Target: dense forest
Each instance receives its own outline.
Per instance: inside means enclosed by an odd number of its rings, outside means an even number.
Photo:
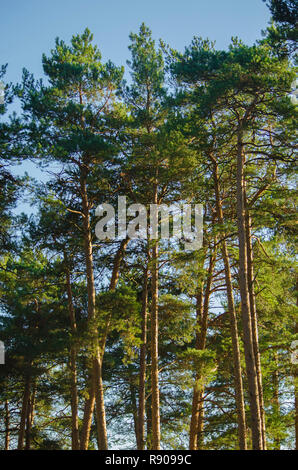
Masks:
[[[0,338],[5,350],[5,363],[0,365],[0,447],[4,450],[114,449],[277,450],[298,448],[298,368],[294,345],[298,344],[295,195],[296,96],[293,87],[296,77],[297,1],[270,0],[272,22],[252,47],[233,37],[228,50],[218,50],[211,40],[195,37],[182,53],[161,40],[157,43],[144,23],[136,34],[131,32],[127,67],[116,67],[110,60],[105,63],[89,29],[67,41],[57,39],[50,54],[42,57],[44,79],[37,79],[25,68],[21,83],[6,83],[0,111]],[[138,224],[138,215],[132,204],[167,206],[178,203],[203,205],[203,240],[200,249],[187,249],[187,237],[153,237],[148,226],[146,237],[132,238],[107,231],[106,237],[99,239],[94,229],[99,220],[96,208],[104,203],[117,207],[118,196],[126,197],[128,207],[127,222]],[[30,163],[39,167],[43,177],[17,176],[16,165]],[[25,200],[32,205],[32,213],[21,211]],[[0,78],[5,82],[7,64],[0,67]],[[15,103],[20,103],[20,112],[10,112]],[[170,214],[170,229],[175,224]]]

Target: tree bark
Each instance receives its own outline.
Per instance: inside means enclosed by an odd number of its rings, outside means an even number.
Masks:
[[[197,450],[197,441],[198,431],[199,415],[202,404],[200,403],[201,395],[201,388],[199,383],[200,377],[199,371],[196,374],[194,388],[193,392],[192,407],[191,421],[190,425],[189,444],[189,450]],[[196,321],[197,325],[196,340],[196,346],[198,349],[199,343],[200,325],[201,325],[203,313],[203,284],[198,288],[198,292],[196,298]]]
[[[145,416],[146,394],[146,389],[145,385],[146,381],[146,361],[147,339],[147,320],[148,310],[147,312],[148,304],[148,269],[147,266],[144,272],[144,276],[142,296],[142,313],[141,336],[140,359],[139,386],[139,392],[138,415],[138,422],[137,445],[137,450],[145,450]]]
[[[197,450],[203,450],[204,446],[204,388],[203,388],[200,393],[198,402],[199,408],[198,424],[197,439]]]
[[[134,379],[133,374],[131,368],[128,369],[129,386],[132,409],[132,413],[134,426],[134,430],[136,439],[137,446],[140,439],[139,435],[138,418],[138,410],[136,394],[136,386],[134,382]]]
[[[158,358],[158,241],[154,239],[152,250],[152,270],[151,274],[152,284],[152,297],[151,320],[151,375],[152,397],[152,450],[160,450],[160,408],[159,385]]]
[[[95,402],[95,392],[93,388],[94,384],[89,377],[89,382],[88,393],[89,395],[85,402],[81,434],[80,445],[81,450],[87,450],[89,445],[90,433],[92,421],[93,413]]]
[[[152,402],[151,397],[152,397],[151,393],[150,393],[147,398],[145,403],[146,411],[146,446],[147,450],[152,450]],[[147,358],[149,364],[150,361],[148,359],[150,358]],[[151,381],[151,377],[150,376],[149,381]],[[150,385],[150,390],[151,388],[151,383]]]
[[[9,450],[10,440],[10,417],[9,404],[8,400],[5,400],[5,450]]]
[[[293,364],[294,372],[294,385],[295,405],[295,449],[298,450],[298,366],[297,364]],[[295,333],[298,334],[298,321],[295,325]],[[296,283],[296,289],[298,293],[298,286]],[[298,305],[298,295],[297,297],[297,307]]]
[[[92,360],[92,367],[90,371],[89,390],[88,389],[89,396],[85,404],[81,441],[81,449],[86,450],[89,442],[90,430],[95,401],[97,404],[97,432],[100,440],[103,446],[103,450],[106,450],[108,446],[105,418],[105,412],[103,398],[101,372],[101,361],[99,349],[97,328],[94,324],[95,316],[95,289],[93,267],[93,259],[92,240],[90,222],[89,204],[88,199],[86,181],[86,171],[82,169],[81,180],[80,179],[83,214],[84,244],[86,271],[88,303],[88,325],[90,329],[91,338]]]
[[[248,272],[247,276],[248,282],[249,297],[252,325],[253,346],[254,348],[255,361],[257,376],[258,392],[262,434],[262,442],[263,450],[266,450],[266,434],[265,415],[263,393],[262,377],[258,333],[258,324],[256,307],[254,287],[253,255],[251,236],[251,218],[249,212],[246,194],[244,191],[245,197],[245,209],[246,227],[247,249],[247,262]]]
[[[68,308],[70,320],[71,334],[71,341],[69,362],[70,370],[70,378],[71,400],[72,429],[71,433],[72,439],[72,450],[79,450],[80,448],[79,434],[78,415],[78,403],[77,380],[77,376],[76,361],[77,355],[76,348],[74,344],[74,340],[76,337],[77,328],[76,323],[75,312],[73,304],[73,300],[71,283],[69,267],[67,264],[67,256],[65,252],[64,257],[66,265],[66,284],[68,304]]]
[[[295,402],[295,449],[298,450],[298,375],[297,371],[296,371],[294,375],[294,384]],[[297,370],[297,365],[296,364],[296,368]]]
[[[158,340],[159,330],[158,307],[158,239],[152,240],[151,274],[152,301],[151,310],[151,379],[152,401],[152,450],[160,450],[160,407],[159,384],[158,355]],[[157,205],[158,201],[157,170],[156,173],[153,196],[153,203]]]
[[[206,341],[208,320],[209,302],[210,296],[216,257],[216,248],[214,247],[210,255],[207,280],[205,290],[203,296],[203,286],[199,287],[197,296],[196,317],[197,322],[196,345],[196,349],[200,350],[204,350],[206,346]],[[202,384],[203,377],[200,369],[196,374],[193,395],[192,412],[190,428],[189,445],[190,450],[198,450],[198,442],[200,442],[200,449],[203,445],[202,433],[203,431],[203,421],[204,413],[203,409],[204,405],[203,401],[204,387]],[[198,439],[199,433],[200,435],[199,441]]]
[[[237,153],[237,179],[236,188],[237,210],[237,219],[239,250],[239,284],[241,300],[241,306],[243,334],[246,369],[248,383],[251,418],[252,440],[252,445],[254,450],[263,450],[262,437],[261,415],[259,404],[259,396],[256,365],[255,360],[254,347],[252,331],[252,322],[250,308],[248,287],[247,246],[245,216],[245,191],[244,168],[245,158],[243,140],[243,132],[241,126],[238,132]]]
[[[99,342],[97,328],[92,330],[93,340],[92,346],[95,350],[95,354],[93,357],[92,368],[90,372],[89,383],[88,397],[85,403],[81,436],[81,449],[84,450],[88,449],[90,435],[90,431],[95,402],[96,402],[96,411],[97,437],[99,450],[107,450],[108,446],[106,423],[104,401],[104,390],[102,376],[102,362],[110,320],[110,316],[107,320],[104,331]],[[93,269],[92,240],[91,234],[89,208],[88,203],[86,183],[86,179],[81,178],[81,188],[84,219],[84,234],[88,298],[88,319],[90,324],[95,317],[95,291]],[[128,242],[128,238],[121,242],[120,247],[115,257],[112,275],[110,283],[110,290],[113,291],[116,287],[119,277],[120,265]]]
[[[18,445],[17,449],[19,450],[23,450],[24,446],[24,442],[26,426],[26,422],[28,411],[30,397],[31,383],[31,378],[29,374],[26,374],[24,381],[24,388],[22,405],[21,414],[20,425],[18,439]]]
[[[272,375],[273,393],[273,411],[279,418],[280,414],[279,391],[279,384],[278,363],[278,354],[274,352],[274,364],[275,368]],[[281,444],[279,435],[278,435],[274,437],[273,445],[274,443],[274,450],[280,450],[280,446]]]
[[[35,383],[33,383],[32,388],[31,396],[29,398],[28,408],[27,412],[26,425],[25,438],[26,436],[25,443],[25,450],[30,450],[31,446],[32,430],[34,419],[35,399],[36,389]]]
[[[98,387],[96,389],[96,418],[98,433],[97,431],[98,447],[99,450],[106,450],[108,445],[107,440],[107,434],[105,413],[104,400],[104,389],[102,375],[103,360],[105,349],[111,318],[111,313],[107,318],[103,333],[99,341],[99,360],[96,364],[99,383]],[[129,241],[129,239],[127,238],[122,241],[114,259],[113,268],[109,289],[112,293],[115,290],[118,282],[120,270],[120,266],[124,256],[125,251]]]
[[[246,423],[245,408],[243,386],[241,364],[241,360],[238,331],[237,320],[233,292],[232,279],[227,244],[224,237],[221,243],[221,250],[224,262],[225,276],[230,323],[233,353],[234,374],[235,392],[238,427],[238,437],[240,450],[247,450],[246,433]],[[218,166],[215,159],[212,155],[211,157],[213,164],[213,177],[215,190],[216,200],[217,215],[219,223],[222,225],[224,224],[224,216],[222,207],[222,203],[220,195],[220,190],[218,170]]]
[[[104,388],[102,376],[102,359],[98,348],[98,355],[95,362],[95,372],[93,375],[93,379],[95,382],[94,386],[95,390],[96,412],[97,434],[98,450],[108,450],[108,439],[107,434],[106,421],[104,401]]]

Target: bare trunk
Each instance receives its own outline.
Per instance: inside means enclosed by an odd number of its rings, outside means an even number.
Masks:
[[[72,426],[72,450],[79,450],[80,448],[79,436],[78,413],[78,405],[77,382],[76,358],[76,352],[72,345],[70,353],[70,363],[71,385],[71,404]]]
[[[9,405],[8,400],[5,400],[5,450],[9,450],[10,440],[10,416]]]
[[[152,406],[151,393],[150,393],[147,398],[145,405],[146,409],[146,446],[147,450],[152,450]]]
[[[93,383],[90,383],[88,391],[89,395],[85,402],[83,420],[81,433],[80,446],[81,450],[87,450],[88,448],[89,443],[91,426],[92,422],[93,413],[95,402],[95,393],[93,389]]]
[[[247,450],[246,433],[246,425],[245,408],[243,386],[241,366],[241,357],[240,352],[238,330],[236,313],[234,301],[232,281],[228,250],[226,241],[223,239],[221,247],[225,270],[225,279],[227,291],[227,295],[230,323],[233,353],[234,375],[235,389],[238,429],[239,448],[242,450]],[[224,219],[220,194],[219,180],[217,163],[213,156],[212,158],[213,164],[213,176],[215,189],[216,199],[217,215],[219,223],[223,225]]]
[[[248,381],[249,394],[251,418],[252,440],[253,450],[262,450],[262,432],[257,375],[255,360],[254,347],[252,331],[252,323],[249,300],[247,266],[247,244],[246,235],[245,212],[245,192],[244,169],[244,163],[245,159],[242,138],[242,130],[240,129],[238,135],[237,172],[237,218],[239,249],[239,283],[241,299],[241,307],[243,331],[244,348],[246,365],[246,370]]]
[[[18,439],[18,445],[17,449],[19,450],[23,450],[24,446],[25,430],[26,426],[26,422],[28,411],[30,397],[31,383],[31,379],[28,373],[25,377],[24,384],[24,389],[22,405],[21,414],[20,425]]]
[[[146,268],[144,272],[144,279],[142,297],[142,313],[141,336],[140,359],[139,388],[138,418],[137,449],[140,450],[145,450],[145,421],[146,389],[145,385],[146,379],[146,360],[147,338],[147,319],[148,311],[147,313],[148,297],[148,269]]]
[[[89,442],[90,430],[95,401],[97,404],[97,432],[100,440],[103,444],[104,451],[108,448],[104,404],[102,397],[101,361],[99,352],[98,335],[97,327],[92,324],[95,318],[95,290],[93,266],[92,238],[91,233],[89,207],[86,183],[86,175],[82,174],[81,179],[81,192],[83,212],[84,242],[86,270],[87,282],[88,308],[88,319],[92,341],[91,339],[92,359],[92,367],[90,371],[89,389],[88,392],[89,396],[85,404],[82,429],[81,444],[81,449],[86,450]]]
[[[297,364],[293,364],[294,372],[294,384],[295,404],[295,449],[298,450],[298,366]],[[295,328],[295,332],[297,335],[298,331],[298,323],[296,323]],[[298,304],[298,296],[297,298],[297,306]],[[296,283],[296,290],[298,286]]]
[[[97,432],[98,450],[108,450],[108,442],[107,433],[105,412],[104,399],[104,389],[102,375],[102,359],[98,349],[98,356],[95,361],[95,372],[93,375],[93,379],[95,382],[94,386],[95,388],[96,414]]]
[[[200,408],[203,406],[200,404],[201,392],[201,387],[199,382],[200,378],[199,372],[196,373],[194,388],[193,392],[192,407],[192,411],[190,427],[189,442],[189,450],[197,450],[197,444],[198,428]],[[198,290],[196,301],[196,321],[197,325],[196,342],[196,346],[198,347],[199,340],[198,337],[200,333],[200,325],[202,321],[203,311],[203,287],[202,284]]]
[[[298,450],[298,376],[297,371],[294,376],[295,397],[295,449]]]
[[[204,302],[203,299],[203,290],[201,286],[198,291],[196,312],[197,322],[196,349],[200,350],[204,350],[206,346],[206,342],[208,318],[209,302],[213,277],[213,273],[216,259],[216,249],[215,246],[210,256],[207,280],[204,295]],[[190,450],[197,450],[198,442],[198,435],[200,431],[200,448],[203,444],[202,440],[203,420],[203,405],[204,407],[203,399],[204,387],[202,383],[204,378],[200,370],[196,374],[193,395],[192,412],[190,428],[189,446]]]
[[[104,389],[102,375],[102,368],[106,342],[111,319],[111,315],[109,315],[106,321],[103,333],[99,341],[99,347],[98,352],[99,358],[95,366],[97,368],[98,386],[95,385],[96,395],[96,414],[97,430],[98,450],[107,450],[108,446],[105,411],[104,400]],[[123,239],[114,259],[113,269],[109,288],[110,292],[115,290],[119,279],[120,267],[129,239]]]
[[[160,450],[160,407],[159,384],[158,357],[158,338],[159,332],[158,309],[158,239],[152,241],[151,278],[152,295],[151,318],[151,379],[152,401],[152,450]],[[154,186],[153,200],[154,204],[158,204],[157,171],[156,174],[156,178]]]
[[[151,320],[151,375],[152,397],[152,450],[160,450],[160,409],[159,386],[158,357],[158,240],[153,240],[152,257],[152,297]]]
[[[250,308],[251,313],[253,342],[255,358],[255,362],[257,374],[257,378],[259,397],[259,404],[261,421],[262,435],[262,440],[263,450],[266,450],[266,436],[265,415],[263,393],[262,377],[261,366],[260,354],[259,350],[258,327],[257,313],[256,308],[254,288],[253,256],[252,244],[251,237],[251,220],[247,204],[246,192],[245,194],[246,220],[247,257],[248,276],[248,284]]]
[[[228,304],[230,320],[230,325],[232,342],[233,354],[234,376],[235,392],[238,427],[238,438],[240,450],[247,450],[246,431],[246,424],[245,407],[243,386],[241,364],[241,359],[239,343],[237,320],[232,288],[231,271],[230,273],[229,259],[226,245],[225,242],[222,251],[225,265],[227,288]]]
[[[204,388],[203,388],[200,393],[199,400],[199,412],[198,423],[197,442],[197,450],[203,450],[204,446]]]
[[[131,369],[128,370],[129,380],[130,397],[131,399],[132,413],[134,426],[134,430],[136,439],[137,446],[140,439],[139,435],[138,418],[138,409],[136,395],[136,387],[134,381],[134,377]]]
[[[274,414],[279,417],[278,418],[279,420],[280,413],[279,392],[279,385],[278,364],[278,354],[274,352],[274,364],[275,368],[273,372],[272,378],[273,390],[273,408]],[[281,444],[279,435],[278,435],[274,437],[274,450],[280,450],[280,446]]]
[[[32,391],[31,395],[29,399],[27,415],[26,423],[26,427],[25,438],[26,436],[25,445],[25,450],[30,450],[31,447],[32,429],[34,418],[35,400],[36,388],[35,384],[33,384]]]
[[[102,376],[102,362],[110,320],[110,316],[107,320],[105,328],[100,340],[98,340],[98,331],[93,331],[94,338],[93,342],[93,346],[96,352],[93,358],[92,370],[90,371],[89,388],[88,392],[89,396],[85,403],[83,421],[81,435],[81,449],[86,450],[88,447],[90,435],[90,431],[95,402],[96,404],[97,441],[99,450],[107,450],[108,446],[106,423],[104,401],[104,390]],[[83,179],[81,184],[84,219],[85,241],[86,266],[87,274],[88,304],[88,318],[91,322],[95,315],[95,293],[93,269],[91,229],[90,230],[89,212],[86,188],[86,184]],[[128,243],[128,239],[122,241],[115,258],[110,285],[110,290],[113,291],[116,287],[118,281],[120,266],[126,247]]]
[[[80,450],[79,424],[78,415],[78,401],[77,378],[77,363],[76,365],[77,355],[76,348],[74,344],[74,340],[76,336],[77,328],[75,313],[73,305],[72,291],[70,277],[69,267],[67,265],[67,261],[66,254],[65,252],[64,257],[66,264],[66,287],[67,293],[68,309],[70,322],[71,336],[72,334],[71,342],[69,359],[70,377],[70,384],[71,406],[71,446],[72,450]]]

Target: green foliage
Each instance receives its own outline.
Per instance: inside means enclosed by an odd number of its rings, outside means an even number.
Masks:
[[[113,447],[134,448],[140,390],[140,365],[146,320],[146,407],[145,420],[147,441],[151,435],[151,311],[153,300],[151,243],[147,240],[130,240],[125,251],[119,252],[120,240],[96,241],[94,209],[98,204],[109,201],[114,204],[118,195],[126,195],[129,203],[143,203],[148,209],[156,194],[159,204],[177,202],[204,203],[204,241],[202,249],[192,252],[183,250],[183,240],[159,241],[158,344],[162,448],[187,449],[193,392],[199,389],[204,392],[203,449],[238,449],[233,353],[222,245],[224,239],[228,250],[239,335],[240,361],[244,372],[245,368],[239,285],[239,252],[236,217],[237,139],[242,132],[245,155],[245,195],[251,220],[254,277],[253,284],[257,310],[267,432],[268,449],[293,448],[294,396],[294,368],[290,361],[291,342],[297,339],[297,310],[294,166],[297,110],[288,96],[296,71],[289,58],[296,25],[296,12],[291,1],[279,2],[271,0],[270,7],[276,25],[269,29],[264,40],[250,47],[235,37],[227,50],[217,50],[211,41],[196,37],[182,54],[161,42],[157,46],[148,27],[142,23],[138,32],[130,34],[130,82],[124,82],[124,68],[104,61],[89,29],[72,37],[69,44],[58,38],[51,53],[42,59],[46,82],[37,80],[25,69],[21,85],[5,87],[5,105],[0,105],[0,113],[4,116],[15,94],[21,99],[23,110],[22,120],[15,115],[0,123],[0,306],[0,332],[6,348],[6,365],[1,367],[0,443],[3,448],[5,434],[11,433],[11,447],[15,448],[20,428],[26,385],[30,382],[30,407],[34,402],[34,417],[32,429],[26,417],[26,444],[33,449],[48,450],[71,448],[73,387],[78,395],[78,424],[81,433],[84,411],[90,391],[90,368],[100,347],[108,429]],[[12,177],[11,164],[33,157],[41,167],[50,170],[50,177],[42,183]],[[35,216],[15,218],[12,211],[26,182],[37,210]],[[220,221],[217,212],[213,165],[218,169],[219,193],[224,219]],[[251,421],[246,375],[243,371],[244,397],[247,418],[249,447]],[[90,293],[87,283],[93,275],[95,292],[95,316],[90,316]],[[96,448],[97,428],[92,422],[89,449]],[[117,265],[120,256],[117,288],[109,286]],[[88,249],[91,253],[92,275],[86,264]],[[200,344],[200,334],[204,333],[204,319],[206,330],[204,345]],[[214,271],[210,274],[209,262],[214,255]],[[0,79],[5,75],[6,65],[0,68]],[[7,426],[7,405],[12,415]]]

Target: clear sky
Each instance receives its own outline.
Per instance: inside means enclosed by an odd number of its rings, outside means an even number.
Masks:
[[[21,80],[22,68],[26,68],[38,78],[42,77],[41,57],[43,53],[49,54],[57,36],[68,42],[73,34],[81,33],[87,27],[94,33],[94,41],[99,47],[105,60],[109,59],[118,65],[126,65],[126,61],[129,57],[128,45],[130,32],[137,32],[142,21],[149,26],[157,40],[161,38],[172,47],[182,51],[190,42],[194,35],[215,40],[217,48],[227,48],[232,36],[237,36],[249,45],[261,37],[261,30],[266,28],[270,17],[269,10],[262,0],[105,0],[1,0],[0,5],[1,28],[0,33],[0,64],[9,63],[5,81],[17,82]],[[31,162],[27,161],[11,170],[20,176],[26,172],[42,181],[47,177]],[[20,203],[16,211],[32,212],[27,204]],[[19,111],[19,106],[16,102],[10,107],[10,111]]]
[[[269,10],[261,0],[106,0],[8,0],[0,2],[1,29],[0,34],[0,64],[9,63],[6,80],[20,81],[22,68],[25,67],[37,77],[42,76],[41,57],[43,52],[48,54],[54,43],[54,39],[58,36],[68,42],[72,34],[81,33],[87,26],[94,34],[94,39],[105,59],[109,58],[118,65],[125,63],[129,56],[127,48],[129,41],[128,36],[131,31],[136,32],[143,21],[151,28],[156,39],[162,38],[173,47],[182,50],[188,45],[194,35],[215,40],[218,48],[226,48],[232,36],[237,36],[250,45],[261,36],[261,30],[265,28],[270,17]]]

